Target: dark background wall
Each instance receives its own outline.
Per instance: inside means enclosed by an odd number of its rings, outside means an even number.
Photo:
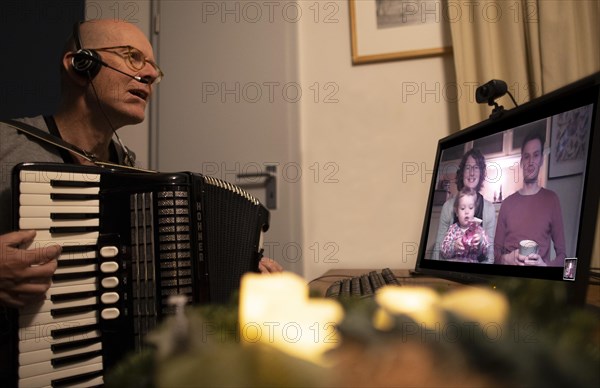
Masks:
[[[76,21],[83,20],[85,11],[85,0],[3,0],[0,6],[0,119],[13,118],[53,113],[57,106],[60,91],[59,78],[59,63],[63,47]]]

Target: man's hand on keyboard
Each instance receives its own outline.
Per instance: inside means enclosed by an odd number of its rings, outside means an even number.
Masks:
[[[34,249],[26,250],[19,248],[23,245],[31,243],[36,235],[35,231],[29,230],[8,233],[0,236],[0,304],[15,307],[20,307],[43,298],[51,283],[51,278],[57,267],[57,259],[61,251],[61,246],[53,245]]]
[[[278,263],[274,260],[269,258],[264,257],[260,260],[259,264],[259,268],[260,272],[264,274],[281,272],[283,271],[283,267]]]

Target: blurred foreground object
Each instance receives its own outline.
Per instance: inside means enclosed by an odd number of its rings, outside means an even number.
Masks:
[[[317,298],[309,299],[309,289],[304,280],[297,275],[286,272],[265,277],[258,274],[247,274],[242,278],[240,292],[239,319],[239,327],[242,343],[247,344],[260,343],[272,346],[289,354],[299,358],[319,363],[324,362],[322,355],[327,351],[337,346],[341,340],[337,332],[337,327],[344,316],[342,306],[334,300]]]
[[[430,288],[389,286],[380,289],[375,298],[349,298],[334,302],[318,297],[309,298],[303,281],[294,275],[285,274],[269,276],[254,275],[243,280],[239,304],[186,307],[184,323],[181,315],[171,318],[148,339],[157,349],[144,355],[135,355],[120,367],[106,384],[110,387],[162,387],[183,386],[206,387],[256,386],[299,387],[380,387],[403,386],[419,387],[458,386],[488,387],[509,386],[538,387],[600,387],[600,321],[597,313],[565,305],[566,293],[553,282],[516,279],[497,285],[497,289],[465,286],[451,291],[439,292]],[[319,341],[315,341],[316,321],[322,330],[324,321],[332,326],[319,333]],[[336,343],[327,343],[324,339],[335,334]],[[299,337],[300,330],[310,338]],[[312,344],[301,342],[310,339]]]

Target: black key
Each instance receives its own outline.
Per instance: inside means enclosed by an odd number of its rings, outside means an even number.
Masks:
[[[98,323],[94,324],[75,326],[52,330],[50,334],[51,334],[52,338],[57,339],[64,337],[69,337],[73,336],[77,334],[99,329],[99,325],[97,324]]]
[[[79,362],[86,361],[94,358],[98,356],[102,355],[102,350],[93,351],[84,353],[61,357],[52,358],[51,363],[54,367],[58,367]]]
[[[49,230],[50,233],[84,233],[100,231],[98,226],[73,226],[71,227],[50,227]]]
[[[74,181],[54,180],[50,180],[50,185],[53,187],[77,187],[81,188],[92,187],[97,187],[101,186],[99,182],[85,181]]]
[[[99,213],[51,213],[50,215],[50,219],[55,220],[77,220],[98,219],[99,217]]]
[[[50,348],[53,352],[57,352],[69,350],[87,346],[100,342],[102,338],[96,337],[94,338],[88,338],[80,340],[69,341],[62,343],[56,344],[52,344]]]
[[[88,200],[98,200],[100,195],[96,194],[67,194],[55,193],[51,193],[49,197],[53,200],[79,201]]]
[[[50,385],[54,388],[65,387],[72,385],[83,383],[94,378],[98,377],[103,375],[103,370],[89,372],[82,374],[68,377],[59,379],[52,380]]]
[[[82,291],[80,292],[76,292],[59,294],[55,294],[50,296],[50,300],[53,302],[69,301],[70,300],[82,299],[97,296],[98,292],[99,291]]]
[[[92,305],[88,305],[69,307],[53,309],[50,310],[52,317],[58,317],[66,315],[70,315],[75,314],[84,313],[97,310],[97,305],[93,304]]]
[[[63,268],[67,267],[80,266],[96,264],[99,262],[94,258],[90,259],[64,259],[58,260],[57,264],[58,268]]]
[[[96,271],[89,271],[85,272],[76,272],[70,273],[54,274],[52,277],[53,281],[73,280],[96,276],[98,272]]]

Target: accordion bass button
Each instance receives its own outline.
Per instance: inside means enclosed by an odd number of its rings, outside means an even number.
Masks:
[[[112,277],[107,277],[103,279],[102,279],[101,283],[102,287],[107,288],[116,288],[119,284],[119,279],[116,277],[114,277],[110,276]]]
[[[119,264],[117,262],[109,261],[107,262],[101,263],[100,268],[101,272],[106,273],[113,273],[117,272],[119,268]]]
[[[106,258],[113,258],[117,256],[119,252],[118,248],[114,246],[105,246],[100,249],[100,253],[101,257]]]
[[[119,309],[115,308],[106,308],[101,311],[101,317],[106,320],[108,320],[115,319],[119,317],[120,313]]]
[[[119,299],[119,294],[115,292],[108,292],[106,293],[102,293],[101,295],[101,299],[102,303],[107,304],[112,304],[116,303]]]

